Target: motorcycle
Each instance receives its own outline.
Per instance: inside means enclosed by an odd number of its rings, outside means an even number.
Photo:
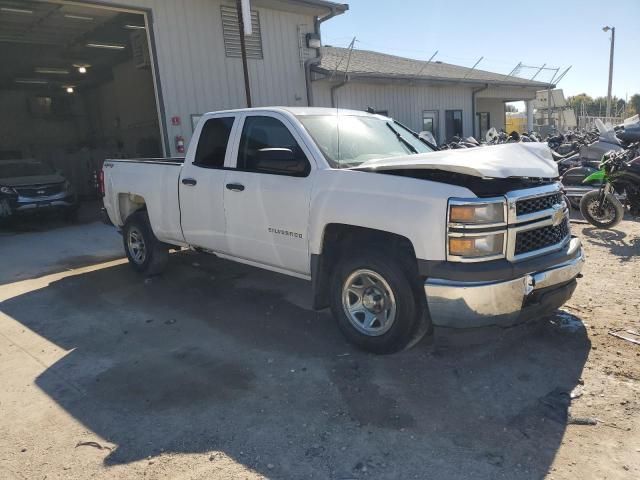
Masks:
[[[554,158],[558,163],[559,172],[561,176],[561,182],[572,207],[579,208],[580,200],[584,195],[602,186],[596,183],[585,184],[584,180],[591,175],[599,171],[601,158],[609,152],[619,152],[624,150],[619,139],[617,138],[613,127],[607,126],[597,118],[595,122],[598,130],[598,139],[589,143],[582,144],[579,148],[579,152],[570,154],[566,157],[553,154]]]
[[[640,142],[630,145],[628,149],[620,152],[611,152],[604,157],[599,170],[589,175],[582,183],[589,184],[598,184],[598,188],[585,194],[580,201],[580,210],[584,218],[591,224],[599,228],[608,229],[615,227],[622,219],[626,209],[633,216],[640,216]],[[618,197],[622,198],[623,204]]]

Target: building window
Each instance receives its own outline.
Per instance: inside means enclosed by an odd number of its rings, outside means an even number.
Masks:
[[[477,119],[479,136],[479,139],[484,139],[487,133],[490,128],[490,112],[476,112]]]
[[[225,53],[227,57],[241,57],[240,32],[237,8],[233,6],[222,5],[221,10],[223,33],[225,49]],[[263,59],[263,54],[261,34],[259,14],[257,11],[251,10],[252,31],[252,35],[245,36],[245,41],[247,58],[259,59]]]
[[[430,132],[437,141],[439,137],[438,135],[439,127],[439,112],[436,110],[425,110],[423,113],[423,122],[422,131],[426,131]]]
[[[462,137],[463,133],[462,116],[462,110],[445,110],[445,126],[446,140],[449,141],[455,136]]]

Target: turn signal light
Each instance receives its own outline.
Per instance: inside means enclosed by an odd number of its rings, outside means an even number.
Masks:
[[[450,212],[450,221],[457,223],[464,223],[473,221],[475,218],[475,213],[476,207],[472,206],[464,205],[466,206],[458,205],[452,205]]]

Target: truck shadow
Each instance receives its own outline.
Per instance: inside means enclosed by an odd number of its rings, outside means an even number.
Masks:
[[[123,464],[167,453],[206,453],[215,462],[215,452],[222,452],[237,462],[271,478],[480,478],[541,478],[547,473],[565,432],[569,393],[578,383],[591,345],[583,328],[563,329],[557,321],[503,330],[481,341],[434,341],[397,355],[378,357],[356,351],[345,343],[329,314],[307,309],[306,282],[208,257],[182,253],[173,255],[167,275],[144,281],[123,265],[63,278],[44,288],[17,296],[0,304],[1,311],[70,353],[38,376],[36,385],[91,431],[117,446],[104,460],[106,465]]]

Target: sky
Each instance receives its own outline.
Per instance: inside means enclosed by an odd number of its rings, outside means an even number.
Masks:
[[[607,96],[610,41],[611,32],[606,33],[601,30],[606,25],[616,27],[613,83],[612,94],[622,98],[640,91],[640,0],[617,0],[608,2],[589,0],[537,0],[533,2],[491,2],[459,0],[333,0],[349,3],[349,11],[322,24],[322,38],[325,45],[346,46],[356,37],[355,48],[426,60],[437,50],[438,54],[434,60],[470,67],[481,57],[485,57],[476,68],[507,74],[520,62],[528,66],[543,66],[565,69],[572,67],[558,85],[567,96],[585,92],[592,96]],[[522,68],[518,76],[530,78],[536,73],[536,68]],[[554,72],[542,71],[535,80],[549,81]]]

